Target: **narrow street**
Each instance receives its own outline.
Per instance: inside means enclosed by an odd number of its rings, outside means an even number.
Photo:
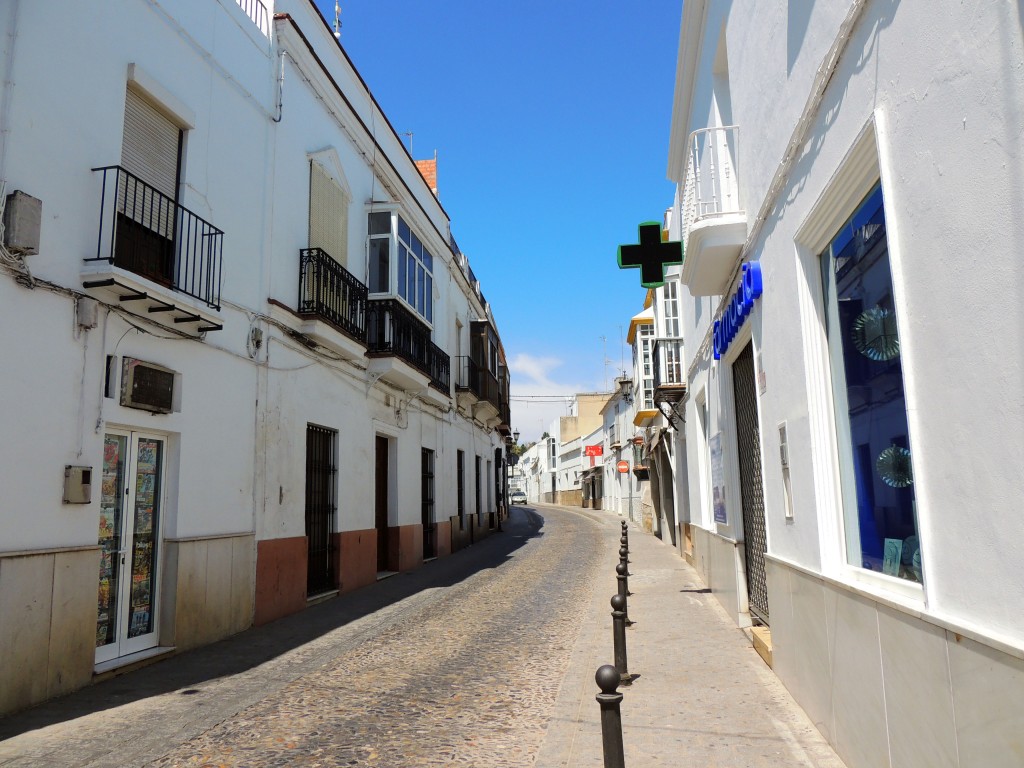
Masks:
[[[583,515],[545,509],[544,516],[516,507],[504,531],[462,552],[352,594],[326,602],[274,624],[88,688],[0,722],[0,765],[7,766],[417,766],[524,766],[535,761],[602,562],[614,540]]]

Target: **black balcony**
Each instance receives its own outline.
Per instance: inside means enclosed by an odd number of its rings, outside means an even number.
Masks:
[[[456,391],[471,392],[478,399],[482,397],[481,369],[479,365],[472,357],[466,356],[461,356],[456,358],[457,369],[456,376]]]
[[[501,402],[498,384],[498,380],[493,373],[481,368],[480,377],[480,385],[481,383],[480,395],[481,399],[490,402],[500,413]]]
[[[298,311],[300,315],[313,315],[325,320],[349,337],[365,345],[367,341],[367,288],[324,250],[317,248],[300,250],[300,281]]]
[[[403,360],[430,378],[430,385],[446,394],[450,393],[450,357],[430,340],[430,329],[397,299],[372,299],[367,301],[367,355],[372,357],[395,356]]]
[[[451,360],[450,356],[434,343],[430,341],[429,348],[429,359],[430,369],[428,373],[431,379],[431,385],[446,395],[450,395],[450,376]]]
[[[223,232],[118,165],[91,169],[102,174],[102,188],[100,206],[100,221],[96,257],[84,260],[90,262],[104,261],[199,300],[219,311],[221,294]]]

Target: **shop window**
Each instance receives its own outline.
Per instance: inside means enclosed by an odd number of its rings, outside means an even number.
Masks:
[[[883,196],[880,185],[876,185],[836,234],[821,255],[825,317],[831,367],[843,496],[843,512],[847,560],[853,566],[914,582],[922,581],[920,545],[916,515],[915,491],[901,355],[887,241]]]

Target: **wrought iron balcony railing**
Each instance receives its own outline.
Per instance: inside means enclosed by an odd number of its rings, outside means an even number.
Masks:
[[[367,303],[367,336],[368,354],[375,356],[395,356],[402,359],[429,377],[431,385],[447,394],[450,390],[450,357],[430,340],[430,329],[396,299],[370,299]]]
[[[456,358],[457,369],[456,376],[456,389],[471,392],[479,398],[482,394],[481,374],[480,367],[475,360],[468,356],[460,356]]]
[[[486,400],[492,404],[495,408],[500,410],[501,402],[498,385],[498,381],[495,375],[489,371],[481,368],[481,375],[480,379],[481,385],[480,395],[482,399]]]
[[[355,340],[367,344],[367,287],[357,279],[320,247],[300,250],[300,283],[298,309],[299,314],[311,314],[321,317]]]
[[[108,166],[91,170],[103,173],[100,206],[100,222],[96,256],[86,262],[105,261],[204,302],[219,311],[221,294],[223,232],[120,166]]]
[[[428,360],[429,358],[430,369],[428,373],[431,379],[431,385],[440,391],[446,394],[450,394],[450,376],[451,360],[450,356],[434,343],[430,341]]]

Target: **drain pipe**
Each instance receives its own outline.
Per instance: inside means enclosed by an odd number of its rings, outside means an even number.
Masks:
[[[13,74],[14,56],[16,47],[20,0],[11,0],[9,8],[7,48],[2,81],[2,94],[0,94],[0,181],[6,180],[6,162],[10,131],[10,107],[14,85]]]
[[[283,48],[279,53],[278,58],[279,62],[277,82],[277,112],[276,117],[271,118],[274,123],[280,123],[283,116],[283,95],[284,85],[285,63],[286,52]]]

